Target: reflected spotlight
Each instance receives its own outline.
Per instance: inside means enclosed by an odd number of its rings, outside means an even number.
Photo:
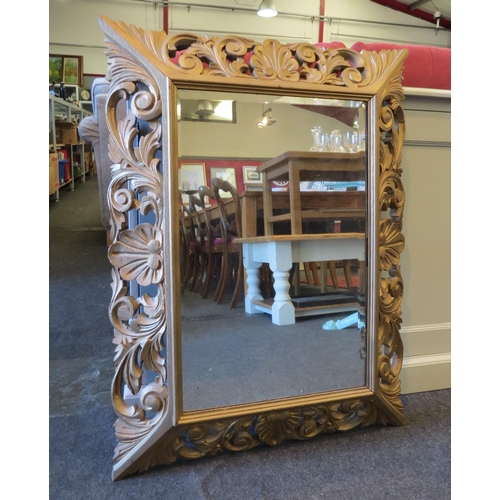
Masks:
[[[257,124],[258,128],[261,128],[272,125],[277,121],[272,119],[271,114],[272,110],[273,109],[269,108],[262,113],[262,117],[260,121]]]

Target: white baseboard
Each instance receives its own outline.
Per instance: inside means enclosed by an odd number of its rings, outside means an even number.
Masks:
[[[401,383],[401,390],[402,394],[406,394],[451,388],[451,353],[434,355],[419,356],[404,358],[403,365],[400,375]]]
[[[403,366],[400,374],[402,394],[406,394],[451,388],[451,323],[428,325],[402,328],[401,332],[404,348]]]

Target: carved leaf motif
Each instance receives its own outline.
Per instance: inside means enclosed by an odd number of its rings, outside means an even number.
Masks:
[[[389,317],[395,316],[399,309],[401,303],[403,292],[402,278],[398,277],[397,278],[381,279],[380,292],[380,303],[381,313]]]
[[[110,159],[117,164],[123,165],[123,168],[127,168],[128,165],[136,163],[136,158],[132,155],[133,147],[132,148],[133,142],[138,133],[138,132],[135,126],[135,116],[130,112],[125,119],[117,124],[117,129],[115,134],[110,134],[110,139],[108,151]]]
[[[327,406],[323,406],[319,407],[312,407],[308,408],[303,411],[303,421],[298,430],[298,438],[303,439],[307,439],[315,436],[325,431],[329,422],[329,414]]]
[[[200,36],[199,41],[191,46],[186,53],[188,55],[195,55],[209,66],[203,69],[203,74],[215,76],[246,76],[248,71],[248,65],[244,62],[243,57],[253,45],[251,41],[238,37],[213,38],[209,39]]]
[[[144,409],[149,412],[161,412],[162,408],[165,407],[169,393],[168,388],[165,386],[161,377],[157,377],[153,383],[148,385],[141,390],[140,397],[141,404]]]
[[[403,216],[403,211],[405,199],[405,193],[401,182],[401,178],[398,172],[391,169],[387,169],[381,173],[380,180],[380,206],[382,211],[389,209],[391,209],[391,218],[397,221],[401,221]]]
[[[243,451],[251,448],[257,445],[259,442],[253,434],[251,430],[254,425],[254,418],[250,418],[246,419],[242,419],[232,423],[223,434],[223,438],[222,445],[223,449],[231,451]]]
[[[141,387],[141,379],[143,372],[138,362],[138,356],[140,353],[140,346],[134,342],[132,343],[124,343],[117,347],[115,353],[115,363],[116,371],[121,373],[124,382],[133,394],[137,394]]]
[[[292,81],[296,82],[300,79],[299,65],[296,59],[292,57],[290,49],[276,40],[270,39],[264,41],[263,45],[259,45],[255,46],[253,55],[250,60],[250,68],[252,72],[257,78],[266,80],[267,79],[272,80],[277,79],[285,81]]]
[[[400,335],[401,317],[401,305],[403,286],[399,266],[395,266],[390,272],[391,278],[381,280],[381,301],[378,334],[380,346],[380,353],[378,361],[379,375],[379,385],[385,398],[396,408],[402,411],[402,403],[399,398],[400,394],[400,384],[399,375],[402,367],[403,355],[403,346]]]
[[[108,58],[108,71],[106,76],[112,83],[108,96],[108,103],[114,106],[119,99],[125,99],[136,90],[136,84],[131,82],[141,82],[148,86],[149,91],[157,98],[159,94],[158,86],[145,69],[134,59],[125,54],[118,46],[108,39],[105,42],[108,48],[105,52]]]
[[[167,41],[167,34],[163,31],[144,30],[144,29],[132,25],[128,25],[123,22],[119,22],[118,25],[124,32],[131,36],[139,42],[149,51],[159,58],[161,57],[162,53],[161,48],[165,46]]]
[[[121,414],[119,419],[116,420],[114,426],[118,443],[115,448],[113,459],[115,463],[119,461],[148,436],[162,420],[167,411],[168,393],[160,394],[157,398],[157,406],[161,401],[161,406],[152,419],[144,418],[142,410],[136,414],[141,418],[128,418],[125,414]],[[143,469],[144,461],[138,462],[138,470],[143,470],[155,464],[154,457],[145,458],[147,465]],[[120,405],[115,402],[115,409],[119,409]]]
[[[367,404],[358,400],[353,401],[345,401],[340,403],[332,404],[330,407],[330,418],[334,425],[336,430],[343,431],[351,429],[363,423],[366,417],[369,413]]]
[[[393,62],[395,57],[399,52],[395,50],[381,50],[377,52],[362,50],[361,54],[365,62],[365,69],[361,86],[366,86],[371,85],[378,81],[387,70],[387,69]]]
[[[384,352],[387,352],[386,347],[387,347],[392,351],[395,345],[400,342],[400,336],[399,332],[401,327],[402,322],[400,317],[401,311],[396,304],[396,309],[390,308],[390,313],[385,312],[381,312],[378,331],[378,338],[381,348]]]
[[[315,66],[307,66],[303,64],[301,70],[301,74],[308,82],[321,83],[330,85],[347,86],[353,86],[355,82],[359,82],[363,79],[360,71],[356,68],[352,68],[345,56],[345,51],[330,49],[321,54]]]
[[[144,369],[152,371],[161,375],[162,379],[166,379],[165,364],[165,359],[161,356],[158,348],[155,344],[151,339],[147,339],[146,343],[142,347],[140,354],[140,358],[144,365]],[[162,338],[163,336],[159,337]]]

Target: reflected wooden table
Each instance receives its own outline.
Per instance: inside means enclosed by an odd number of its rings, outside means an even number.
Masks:
[[[323,211],[324,216],[327,212],[328,217],[340,220],[349,220],[353,219],[364,220],[366,216],[366,191],[305,191],[300,194],[302,206],[308,210]],[[259,236],[257,225],[259,220],[263,220],[262,212],[264,207],[263,191],[245,191],[240,194],[240,199],[242,215],[242,237],[249,238]],[[290,208],[288,192],[276,192],[272,195],[274,199],[274,208],[285,210]],[[208,209],[213,216],[211,220],[220,218],[217,205],[213,204]],[[232,199],[225,203],[228,215],[234,215],[234,203]]]
[[[242,243],[244,264],[246,272],[245,312],[249,314],[264,313],[271,314],[273,323],[280,326],[294,324],[298,315],[304,316],[318,314],[325,314],[325,308],[312,308],[306,311],[296,311],[289,294],[289,273],[294,262],[316,262],[336,260],[355,259],[360,261],[362,267],[365,260],[365,254],[366,238],[364,233],[324,233],[326,234],[290,235],[274,235],[246,238],[240,238],[234,241]],[[268,263],[273,272],[275,296],[273,300],[264,300],[260,292],[259,268],[264,263]],[[334,311],[349,311],[357,309],[357,305],[350,304]]]
[[[257,171],[262,174],[263,181],[264,235],[270,235],[274,234],[274,223],[285,221],[289,221],[291,225],[291,234],[302,234],[302,221],[306,219],[316,219],[337,217],[337,208],[328,204],[321,206],[308,206],[300,189],[300,183],[306,181],[312,182],[323,181],[366,181],[366,159],[365,152],[347,153],[288,151],[258,166]],[[288,183],[288,203],[287,210],[283,213],[276,214],[275,209],[280,208],[278,192],[272,192],[272,181],[280,181]],[[335,191],[329,193],[332,201],[334,199]],[[366,193],[362,192],[364,199]]]
[[[320,213],[322,218],[328,217],[343,220],[355,219],[364,220],[366,216],[366,191],[302,191],[300,195],[301,204],[304,210]],[[264,210],[264,193],[260,191],[246,191],[240,194],[242,213],[242,236],[247,238],[259,236],[257,229],[257,220],[264,217],[258,213]],[[273,192],[273,208],[280,210],[290,210],[290,193],[286,192]],[[230,204],[227,209],[231,210]]]

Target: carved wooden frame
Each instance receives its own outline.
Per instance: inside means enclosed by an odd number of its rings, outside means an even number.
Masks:
[[[345,48],[324,50],[309,44],[284,44],[272,39],[260,43],[234,36],[215,38],[186,34],[167,36],[165,32],[147,31],[102,17],[100,23],[106,38],[110,86],[106,108],[110,135],[109,154],[113,164],[108,196],[111,219],[109,258],[112,266],[112,296],[109,312],[116,346],[115,373],[112,385],[112,402],[118,418],[114,426],[117,439],[112,476],[115,480],[157,465],[229,451],[244,451],[263,443],[274,446],[288,439],[305,440],[320,434],[375,424],[403,424],[399,376],[404,356],[400,333],[403,286],[400,269],[400,256],[403,249],[402,220],[405,197],[401,179],[402,148],[405,130],[401,78],[406,50],[363,51],[359,53]],[[183,412],[180,319],[180,306],[176,291],[180,282],[178,231],[177,193],[178,183],[176,121],[176,88],[202,88],[212,90],[234,90],[364,100],[368,115],[368,212],[367,216],[368,261],[380,263],[367,269],[367,355],[366,386],[198,411]],[[127,215],[136,211],[154,216],[155,221],[127,229]],[[157,285],[157,296],[134,293],[135,285]],[[117,102],[127,99],[129,112],[123,121],[116,118]],[[139,136],[137,119],[150,126],[133,147],[134,139]],[[137,404],[126,403],[125,390],[137,397]],[[142,379],[146,370],[156,376],[148,384]],[[160,162],[168,176],[160,173]]]

